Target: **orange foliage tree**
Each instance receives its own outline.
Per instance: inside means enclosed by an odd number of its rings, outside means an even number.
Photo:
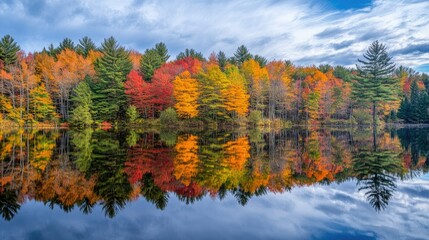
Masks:
[[[249,59],[243,63],[241,69],[247,81],[250,86],[250,95],[251,107],[253,110],[257,110],[264,111],[266,107],[266,104],[268,100],[269,79],[268,70],[264,67],[260,67],[259,63],[253,59]]]
[[[180,118],[193,118],[197,116],[199,112],[198,110],[199,86],[197,79],[191,77],[191,75],[188,71],[184,71],[184,72],[177,76],[173,82],[174,88],[174,96],[176,101],[175,106],[176,111]]]
[[[190,135],[186,137],[179,137],[175,149],[177,153],[174,159],[174,174],[175,178],[187,186],[192,182],[193,178],[197,175],[198,171],[199,160],[198,155],[198,136]]]
[[[95,75],[95,71],[92,64],[90,59],[86,59],[81,55],[78,54],[74,51],[66,48],[57,55],[57,60],[55,64],[54,70],[54,74],[55,78],[58,82],[59,93],[58,96],[60,112],[63,118],[67,119],[69,118],[70,102],[70,92],[79,82],[84,80],[85,76],[89,75],[91,76]]]

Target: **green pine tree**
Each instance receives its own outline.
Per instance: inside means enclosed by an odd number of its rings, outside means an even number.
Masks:
[[[156,49],[147,49],[141,59],[140,66],[145,81],[150,82],[152,81],[152,78],[155,71],[157,69],[163,64],[163,60]]]
[[[408,97],[406,97],[401,101],[400,106],[398,110],[397,117],[403,120],[407,123],[408,123],[412,122],[411,111],[411,105],[408,99]]]
[[[72,148],[71,155],[78,170],[86,174],[91,164],[92,158],[92,147],[91,142],[93,130],[92,128],[86,128],[79,130],[74,130],[70,131],[71,137],[71,144]]]
[[[410,96],[410,104],[409,108],[410,114],[409,112],[410,117],[410,121],[414,123],[419,122],[420,117],[419,114],[418,110],[419,100],[419,89],[417,83],[417,81],[413,81],[411,85]]]
[[[184,52],[181,52],[177,55],[176,60],[184,59],[185,58],[190,57],[195,58],[201,61],[205,61],[205,59],[202,53],[197,51],[193,49],[190,49],[186,48]]]
[[[0,60],[2,60],[7,70],[7,66],[13,64],[17,62],[17,52],[21,50],[19,46],[10,35],[5,35],[0,41]]]
[[[90,88],[86,81],[83,81],[77,85],[77,86],[73,91],[71,100],[75,108],[71,111],[70,123],[75,126],[90,126],[93,122],[91,111],[92,104],[92,93]]]
[[[346,68],[342,66],[336,66],[333,73],[335,77],[339,78],[346,82],[351,82],[352,80],[352,75],[351,70]]]
[[[163,42],[162,42],[155,44],[155,49],[160,57],[162,62],[162,63],[166,63],[170,56],[169,54],[168,56],[168,50],[166,46]]]
[[[267,65],[268,61],[266,58],[258,55],[256,55],[253,57],[256,62],[258,62],[261,67],[265,67]]]
[[[387,150],[375,150],[371,151],[365,150],[360,150],[353,158],[353,170],[357,179],[358,191],[362,191],[369,202],[373,206],[376,211],[380,211],[386,208],[389,202],[389,201],[396,189],[395,177],[401,170],[401,161],[398,153]]]
[[[52,57],[56,58],[56,56],[59,52],[59,48],[55,48],[53,44],[52,43],[49,45],[47,50],[44,48],[42,52],[43,53],[45,53]]]
[[[91,157],[91,162],[87,172],[97,172],[97,180],[93,191],[104,200],[101,205],[106,216],[113,218],[120,209],[124,208],[131,193],[132,189],[130,183],[127,179],[127,175],[124,171],[124,163],[126,159],[126,151],[127,147],[126,139],[124,138],[125,134],[117,134],[101,131],[93,131],[91,148],[92,152]]]
[[[428,113],[429,107],[429,97],[426,91],[422,91],[419,95],[418,102],[416,108],[418,120],[419,123],[425,123],[429,122],[429,111]]]
[[[79,40],[79,44],[77,46],[77,52],[85,57],[87,57],[90,51],[96,49],[96,46],[94,42],[88,37],[86,36]]]
[[[357,75],[353,85],[353,95],[358,102],[366,104],[370,103],[372,107],[373,125],[377,126],[377,106],[382,103],[397,100],[399,91],[399,82],[397,78],[392,77],[395,66],[386,50],[386,46],[376,41],[371,44],[366,52],[363,56],[364,60],[358,60],[361,64],[361,66],[357,66],[358,70],[358,75]]]
[[[234,57],[232,58],[233,62],[234,62],[239,66],[240,66],[246,61],[252,58],[252,56],[248,50],[244,45],[241,45],[236,51],[234,54]]]
[[[126,77],[132,68],[132,64],[129,58],[129,54],[124,47],[121,47],[113,37],[104,40],[101,51],[104,55],[95,62],[95,67],[97,79],[91,85],[93,93],[93,112],[95,120],[104,121],[113,121],[123,119],[125,116],[125,112],[127,101],[124,91],[124,82],[126,81]]]
[[[58,52],[60,52],[66,49],[68,49],[74,51],[77,49],[73,41],[69,38],[65,38],[59,45],[58,50]]]
[[[220,70],[225,70],[225,68],[228,62],[228,60],[224,52],[221,51],[220,50],[216,56],[216,58],[218,62],[219,66],[222,69]]]

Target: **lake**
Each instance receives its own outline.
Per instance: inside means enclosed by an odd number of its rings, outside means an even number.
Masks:
[[[0,138],[0,239],[242,239],[428,239],[429,232],[429,128],[407,128],[384,130],[375,133],[365,129],[318,128],[310,129],[294,128],[275,132],[202,130],[193,132],[184,132],[169,130],[146,131],[142,130],[30,130],[2,131]]]

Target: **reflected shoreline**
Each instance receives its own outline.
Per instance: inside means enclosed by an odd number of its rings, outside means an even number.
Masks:
[[[230,193],[240,205],[245,205],[253,197],[261,196],[269,192],[280,193],[289,191],[293,188],[317,184],[326,185],[352,180],[357,182],[357,190],[363,192],[369,204],[378,212],[388,208],[389,199],[395,194],[397,181],[415,178],[428,172],[429,128],[405,128],[396,130],[387,130],[375,133],[371,131],[343,129],[294,129],[265,133],[256,131],[236,132],[208,131],[182,133],[171,131],[150,132],[128,131],[108,131],[88,129],[77,130],[20,130],[1,134],[0,149],[0,197],[2,218],[10,221],[19,211],[20,206],[28,200],[39,201],[52,208],[57,206],[66,212],[79,208],[83,213],[90,214],[95,205],[101,205],[106,216],[113,217],[131,201],[142,198],[152,203],[159,209],[165,209],[172,195],[190,205],[206,196],[223,200]]]

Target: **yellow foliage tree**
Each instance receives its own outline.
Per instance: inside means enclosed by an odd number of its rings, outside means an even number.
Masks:
[[[197,175],[199,162],[198,153],[198,136],[190,135],[186,137],[179,137],[175,149],[177,153],[174,159],[174,175],[177,180],[181,181],[184,185],[189,186],[193,178]]]
[[[55,147],[55,140],[57,136],[55,132],[51,134],[37,134],[34,140],[34,145],[31,151],[30,165],[34,168],[40,171],[44,171],[49,162],[52,160],[53,151]]]
[[[208,119],[215,120],[215,121],[228,119],[229,118],[227,110],[225,104],[225,98],[222,92],[226,90],[229,83],[228,79],[224,72],[216,65],[208,65],[205,71],[200,73],[199,78],[200,94],[199,105],[200,114]]]
[[[178,115],[182,118],[193,118],[197,116],[199,112],[198,109],[199,88],[197,79],[191,77],[191,75],[188,71],[184,71],[184,72],[177,76],[173,82],[174,88],[174,96],[176,100],[175,108]]]
[[[240,73],[237,67],[231,65],[226,68],[226,73],[229,83],[226,88],[226,89],[222,91],[222,95],[225,100],[224,104],[227,110],[237,114],[241,117],[245,116],[248,112],[249,108],[249,100],[250,96],[247,92],[246,83],[244,77]]]
[[[132,50],[131,52],[130,50],[129,56],[131,61],[133,65],[133,70],[139,71],[140,69],[140,64],[142,56],[142,54],[134,50]]]
[[[50,56],[46,53],[35,54],[35,73],[38,77],[41,80],[45,83],[45,87],[52,97],[53,96],[59,93],[58,83],[58,79],[55,78],[54,69],[55,71],[55,59],[51,56]]]
[[[271,119],[275,117],[275,111],[278,110],[284,119],[288,110],[291,110],[293,99],[293,88],[292,75],[295,70],[293,66],[287,64],[283,61],[273,61],[266,65],[270,80],[269,99],[269,116]]]
[[[269,81],[269,77],[267,69],[264,67],[260,67],[259,63],[253,59],[249,59],[243,63],[242,67],[242,71],[246,79],[250,85],[250,89],[251,105],[252,109],[260,110],[263,111],[266,105],[268,99]]]
[[[225,160],[226,164],[233,170],[238,171],[244,170],[243,169],[246,163],[250,157],[250,147],[249,142],[247,137],[241,137],[236,140],[227,142],[224,146],[225,152],[227,156]]]

